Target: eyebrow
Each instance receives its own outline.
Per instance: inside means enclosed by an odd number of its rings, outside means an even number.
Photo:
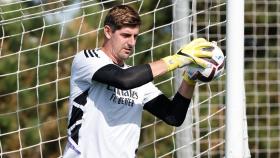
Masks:
[[[121,33],[121,35],[134,35],[132,33],[128,33],[125,32]],[[140,34],[134,34],[135,38],[136,37]]]

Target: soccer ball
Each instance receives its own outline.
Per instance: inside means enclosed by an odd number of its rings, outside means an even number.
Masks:
[[[212,42],[212,47],[206,49],[203,51],[212,51],[213,53],[213,54],[212,58],[201,58],[203,59],[210,63],[210,66],[206,68],[204,68],[196,64],[191,64],[186,67],[186,72],[190,79],[200,82],[205,82],[203,83],[209,82],[220,77],[224,69],[224,63],[225,57],[221,49],[217,46],[216,42]]]

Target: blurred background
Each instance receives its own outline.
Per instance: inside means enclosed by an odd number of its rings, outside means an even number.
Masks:
[[[135,8],[140,14],[143,22],[134,55],[129,59],[128,64],[135,65],[145,63],[159,59],[174,52],[174,42],[179,41],[174,34],[174,26],[178,21],[173,20],[173,7],[177,0],[64,0],[0,0],[0,136],[0,157],[6,158],[23,157],[34,158],[43,157],[52,158],[61,156],[66,142],[69,86],[69,79],[72,59],[75,54],[84,49],[92,49],[101,45],[103,37],[102,30],[103,20],[108,9],[117,4],[127,4]],[[257,158],[272,158],[280,156],[280,67],[280,13],[280,0],[245,0],[245,38],[244,42],[246,103],[246,108],[248,125],[249,145],[251,156]],[[194,102],[189,111],[192,123],[190,125],[194,139],[189,144],[193,150],[194,157],[224,157],[225,139],[225,84],[226,72],[221,78],[209,84],[198,84],[194,98]],[[226,55],[225,47],[226,39],[226,0],[189,0],[189,9],[182,18],[189,21],[188,25],[189,33],[181,38],[192,39],[198,37],[203,37],[211,41],[216,40]],[[144,111],[138,157],[152,158],[157,157],[177,157],[175,151],[186,149],[176,147],[176,134],[181,133]],[[175,91],[174,74],[169,73],[153,81],[168,97],[172,97]]]

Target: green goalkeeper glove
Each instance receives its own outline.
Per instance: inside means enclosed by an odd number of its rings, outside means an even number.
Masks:
[[[176,54],[169,56],[163,58],[163,61],[167,64],[168,68],[168,71],[171,71],[177,68],[180,68],[187,65],[191,63],[194,63],[199,65],[205,68],[209,66],[209,63],[202,59],[200,59],[204,57],[209,58],[213,57],[212,56],[212,52],[211,51],[207,51],[208,48],[212,48],[212,44],[203,38],[199,38],[194,40],[188,44],[184,45],[178,50]]]

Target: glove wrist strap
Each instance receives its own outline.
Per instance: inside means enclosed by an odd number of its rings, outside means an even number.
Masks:
[[[168,56],[161,59],[167,64],[168,70],[169,71],[171,71],[179,67],[179,65],[174,56]]]
[[[186,73],[185,71],[182,76],[183,76],[183,80],[189,84],[192,85],[196,85],[196,81],[193,80],[189,78],[189,77]]]

